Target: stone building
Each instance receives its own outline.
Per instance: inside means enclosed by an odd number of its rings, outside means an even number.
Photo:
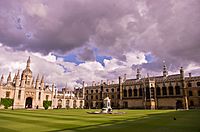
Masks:
[[[84,101],[82,92],[82,88],[74,88],[74,90],[70,90],[69,88],[62,88],[62,91],[60,91],[56,92],[56,93],[54,97],[54,104],[55,104],[57,105],[53,107],[62,108],[83,108],[84,106]]]
[[[45,85],[44,78],[44,76],[40,77],[38,73],[36,80],[34,78],[31,71],[30,67],[31,61],[29,56],[26,67],[22,72],[21,75],[19,70],[12,80],[10,72],[6,80],[4,80],[4,76],[2,75],[0,82],[0,99],[3,98],[9,98],[14,100],[14,102],[12,108],[15,109],[29,108],[36,109],[36,108],[43,109],[43,101],[46,100],[52,101],[52,107],[50,108],[76,108],[80,107],[82,108],[84,104],[84,100],[80,97],[75,95],[73,91],[71,91],[64,89],[63,92],[58,91],[58,90],[55,86],[55,84],[49,85]],[[80,106],[80,100],[82,100],[82,104]],[[1,104],[0,108],[4,108],[3,104],[2,106]],[[78,91],[74,92],[77,93]]]
[[[111,108],[122,108],[145,109],[167,109],[176,108],[180,109],[180,108],[184,109],[193,108],[200,108],[200,76],[191,76],[191,74],[185,78],[184,71],[182,67],[180,69],[180,74],[168,75],[167,67],[164,64],[163,69],[163,76],[155,76],[151,77],[141,78],[141,74],[139,69],[137,69],[136,79],[126,79],[126,75],[124,75],[124,78],[119,77],[119,83],[112,83],[100,81],[102,82],[96,85],[93,81],[92,86],[84,87],[85,93],[85,108],[103,108],[103,99],[108,96],[111,100]]]

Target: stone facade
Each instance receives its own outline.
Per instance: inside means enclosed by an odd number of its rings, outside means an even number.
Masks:
[[[19,109],[28,108],[37,109],[35,108],[43,109],[43,101],[46,100],[52,101],[52,107],[50,108],[56,108],[60,105],[60,100],[64,100],[62,101],[65,102],[69,100],[69,106],[67,106],[67,108],[76,108],[80,107],[80,102],[82,103],[81,105],[81,109],[82,108],[84,104],[84,100],[79,96],[75,96],[74,92],[75,93],[79,92],[80,90],[75,92],[73,91],[67,94],[68,90],[62,93],[56,88],[54,84],[50,85],[45,85],[44,81],[44,77],[43,75],[40,79],[39,73],[36,79],[35,81],[33,75],[32,77],[32,72],[30,68],[31,61],[29,56],[26,67],[22,72],[20,76],[20,72],[19,70],[12,80],[11,76],[11,72],[7,78],[7,81],[5,82],[3,74],[0,81],[0,99],[3,98],[10,98],[14,100],[14,102],[12,108],[15,109]],[[65,104],[61,104],[63,106],[60,108],[66,108]],[[0,108],[5,108],[1,104]],[[82,99],[82,102],[80,100]],[[75,107],[72,106],[77,106]]]
[[[190,73],[188,77],[184,77],[184,71],[181,66],[180,74],[168,75],[166,64],[163,67],[163,76],[158,76],[142,78],[138,68],[137,71],[136,79],[126,79],[126,75],[124,75],[124,78],[119,77],[119,82],[114,84],[115,83],[107,83],[102,81],[98,84],[93,83],[91,86],[84,87],[85,93],[85,108],[102,108],[103,103],[103,99],[108,96],[111,100],[111,108],[118,108],[153,109],[169,109],[174,108],[183,109],[196,108],[200,108],[200,76],[196,76],[192,77]]]

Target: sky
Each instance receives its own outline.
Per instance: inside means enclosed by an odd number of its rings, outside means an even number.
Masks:
[[[170,74],[174,74],[179,73],[180,66],[184,68],[186,75],[190,72],[194,75],[200,75],[200,1],[198,0],[99,0],[61,0],[57,1],[53,0],[0,0],[0,74],[4,74],[5,81],[10,71],[13,77],[18,69],[22,72],[26,65],[26,60],[31,56],[31,69],[33,72],[33,76],[37,76],[37,74],[44,75],[46,83],[56,83],[57,86],[62,87],[66,86],[72,88],[80,85],[84,80],[88,86],[94,81],[97,83],[102,80],[111,82],[112,81],[117,82],[118,77],[127,74],[127,78],[135,78],[136,72],[136,68],[140,68],[142,77],[147,76],[147,72],[151,76],[162,75],[163,60],[168,68]]]

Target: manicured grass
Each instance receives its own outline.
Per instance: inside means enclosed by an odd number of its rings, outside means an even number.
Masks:
[[[28,132],[33,131],[67,131],[71,132],[80,131],[93,132],[120,131],[127,132],[125,131],[144,132],[192,132],[192,131],[196,132],[200,132],[200,110],[179,111],[171,110],[113,110],[121,112],[126,112],[126,114],[87,114],[86,111],[95,111],[93,110],[77,110],[69,109],[71,110],[63,109],[58,110],[0,110],[0,132],[9,131],[24,131]],[[176,120],[173,120],[175,116]]]

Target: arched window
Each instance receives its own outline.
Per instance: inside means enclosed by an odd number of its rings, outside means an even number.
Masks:
[[[132,89],[129,89],[128,92],[130,98],[132,95]]]
[[[124,89],[124,97],[127,97],[127,91],[128,90]]]
[[[93,90],[91,90],[91,93],[93,93]]]
[[[137,96],[137,90],[138,89],[134,88],[134,96]]]
[[[180,86],[175,86],[176,95],[180,95],[181,91],[180,90]]]
[[[98,93],[98,90],[96,90],[96,93]]]
[[[197,82],[197,86],[200,87],[200,82]]]
[[[163,95],[167,95],[167,91],[166,87],[162,87],[162,91]]]
[[[169,91],[169,95],[173,95],[174,94],[173,91],[173,86],[170,86],[168,87]]]
[[[114,94],[114,88],[113,88],[111,90]]]
[[[160,87],[157,87],[156,90],[156,95],[161,95],[161,92]]]
[[[154,98],[154,87],[151,87],[151,98]]]

